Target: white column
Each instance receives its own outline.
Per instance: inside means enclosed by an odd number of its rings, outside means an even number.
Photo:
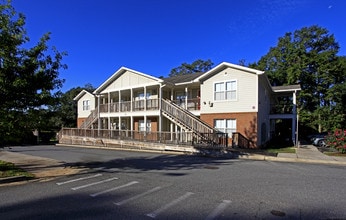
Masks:
[[[96,96],[98,97],[98,136],[100,132],[99,133],[101,125],[100,112],[100,101],[101,103],[100,99],[100,95]]]
[[[119,112],[121,112],[121,106],[122,108],[121,101],[121,92],[119,89]],[[119,132],[121,129],[121,117],[119,114],[119,118],[118,116],[119,120],[118,126],[119,128]]]
[[[188,106],[187,108],[188,104],[188,87],[185,87],[185,109],[188,109]]]
[[[296,97],[296,90],[293,94],[293,104],[292,115],[293,113],[292,122],[292,139],[293,143],[297,146],[297,141],[298,137],[297,130],[297,114]]]
[[[134,101],[133,96],[133,88],[131,88],[130,93],[130,101],[131,99],[130,106],[131,110],[130,110],[132,113],[133,109],[133,99]]]
[[[144,111],[146,111],[146,103],[147,105],[146,101],[147,97],[146,96],[146,87],[144,87]]]

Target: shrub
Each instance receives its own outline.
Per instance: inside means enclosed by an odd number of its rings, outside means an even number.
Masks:
[[[333,132],[335,133],[329,133],[326,138],[326,142],[328,146],[336,149],[342,153],[346,153],[346,130],[337,129]]]

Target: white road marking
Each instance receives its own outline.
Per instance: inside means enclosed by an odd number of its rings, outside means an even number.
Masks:
[[[119,206],[129,202],[140,198],[144,196],[152,193],[161,189],[161,187],[156,187],[152,189],[145,192],[132,197],[116,203],[114,201],[114,204]]]
[[[107,179],[102,181],[92,183],[85,185],[80,186],[72,188],[70,189],[74,190],[77,190],[83,188],[84,188],[95,185],[107,182],[118,179],[119,178],[114,177],[114,178]]]
[[[85,177],[71,180],[64,182],[55,183],[58,185],[61,185],[70,183],[74,182],[88,179],[98,177],[103,175],[101,174],[96,174],[96,175]]]
[[[218,217],[231,202],[230,200],[223,200],[223,202],[218,205],[207,217],[206,220],[212,220]]]
[[[194,194],[195,193],[189,192],[186,193],[186,194],[171,202],[156,210],[155,211],[145,215],[152,218],[155,218],[161,213],[171,207],[184,200],[185,199],[186,199],[190,196]]]
[[[90,194],[91,197],[95,197],[99,195],[113,191],[126,187],[130,186],[134,184],[135,184],[139,183],[137,181],[133,181],[129,183],[127,183],[127,184],[116,187],[100,192],[92,194]]]

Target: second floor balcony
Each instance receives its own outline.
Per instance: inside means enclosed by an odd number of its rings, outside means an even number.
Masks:
[[[109,113],[126,112],[147,111],[159,110],[159,99],[142,99],[144,100],[126,101],[111,103],[101,104],[99,109],[100,113]],[[197,99],[177,100],[173,100],[173,102],[186,109],[191,111],[196,110],[200,110],[200,99],[195,98]]]

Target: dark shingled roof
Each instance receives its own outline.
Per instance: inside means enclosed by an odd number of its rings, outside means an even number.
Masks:
[[[197,78],[203,74],[204,74],[203,72],[199,72],[197,73],[188,74],[184,75],[180,75],[166,78],[163,78],[164,82],[166,82],[174,84],[179,83],[190,82]]]

